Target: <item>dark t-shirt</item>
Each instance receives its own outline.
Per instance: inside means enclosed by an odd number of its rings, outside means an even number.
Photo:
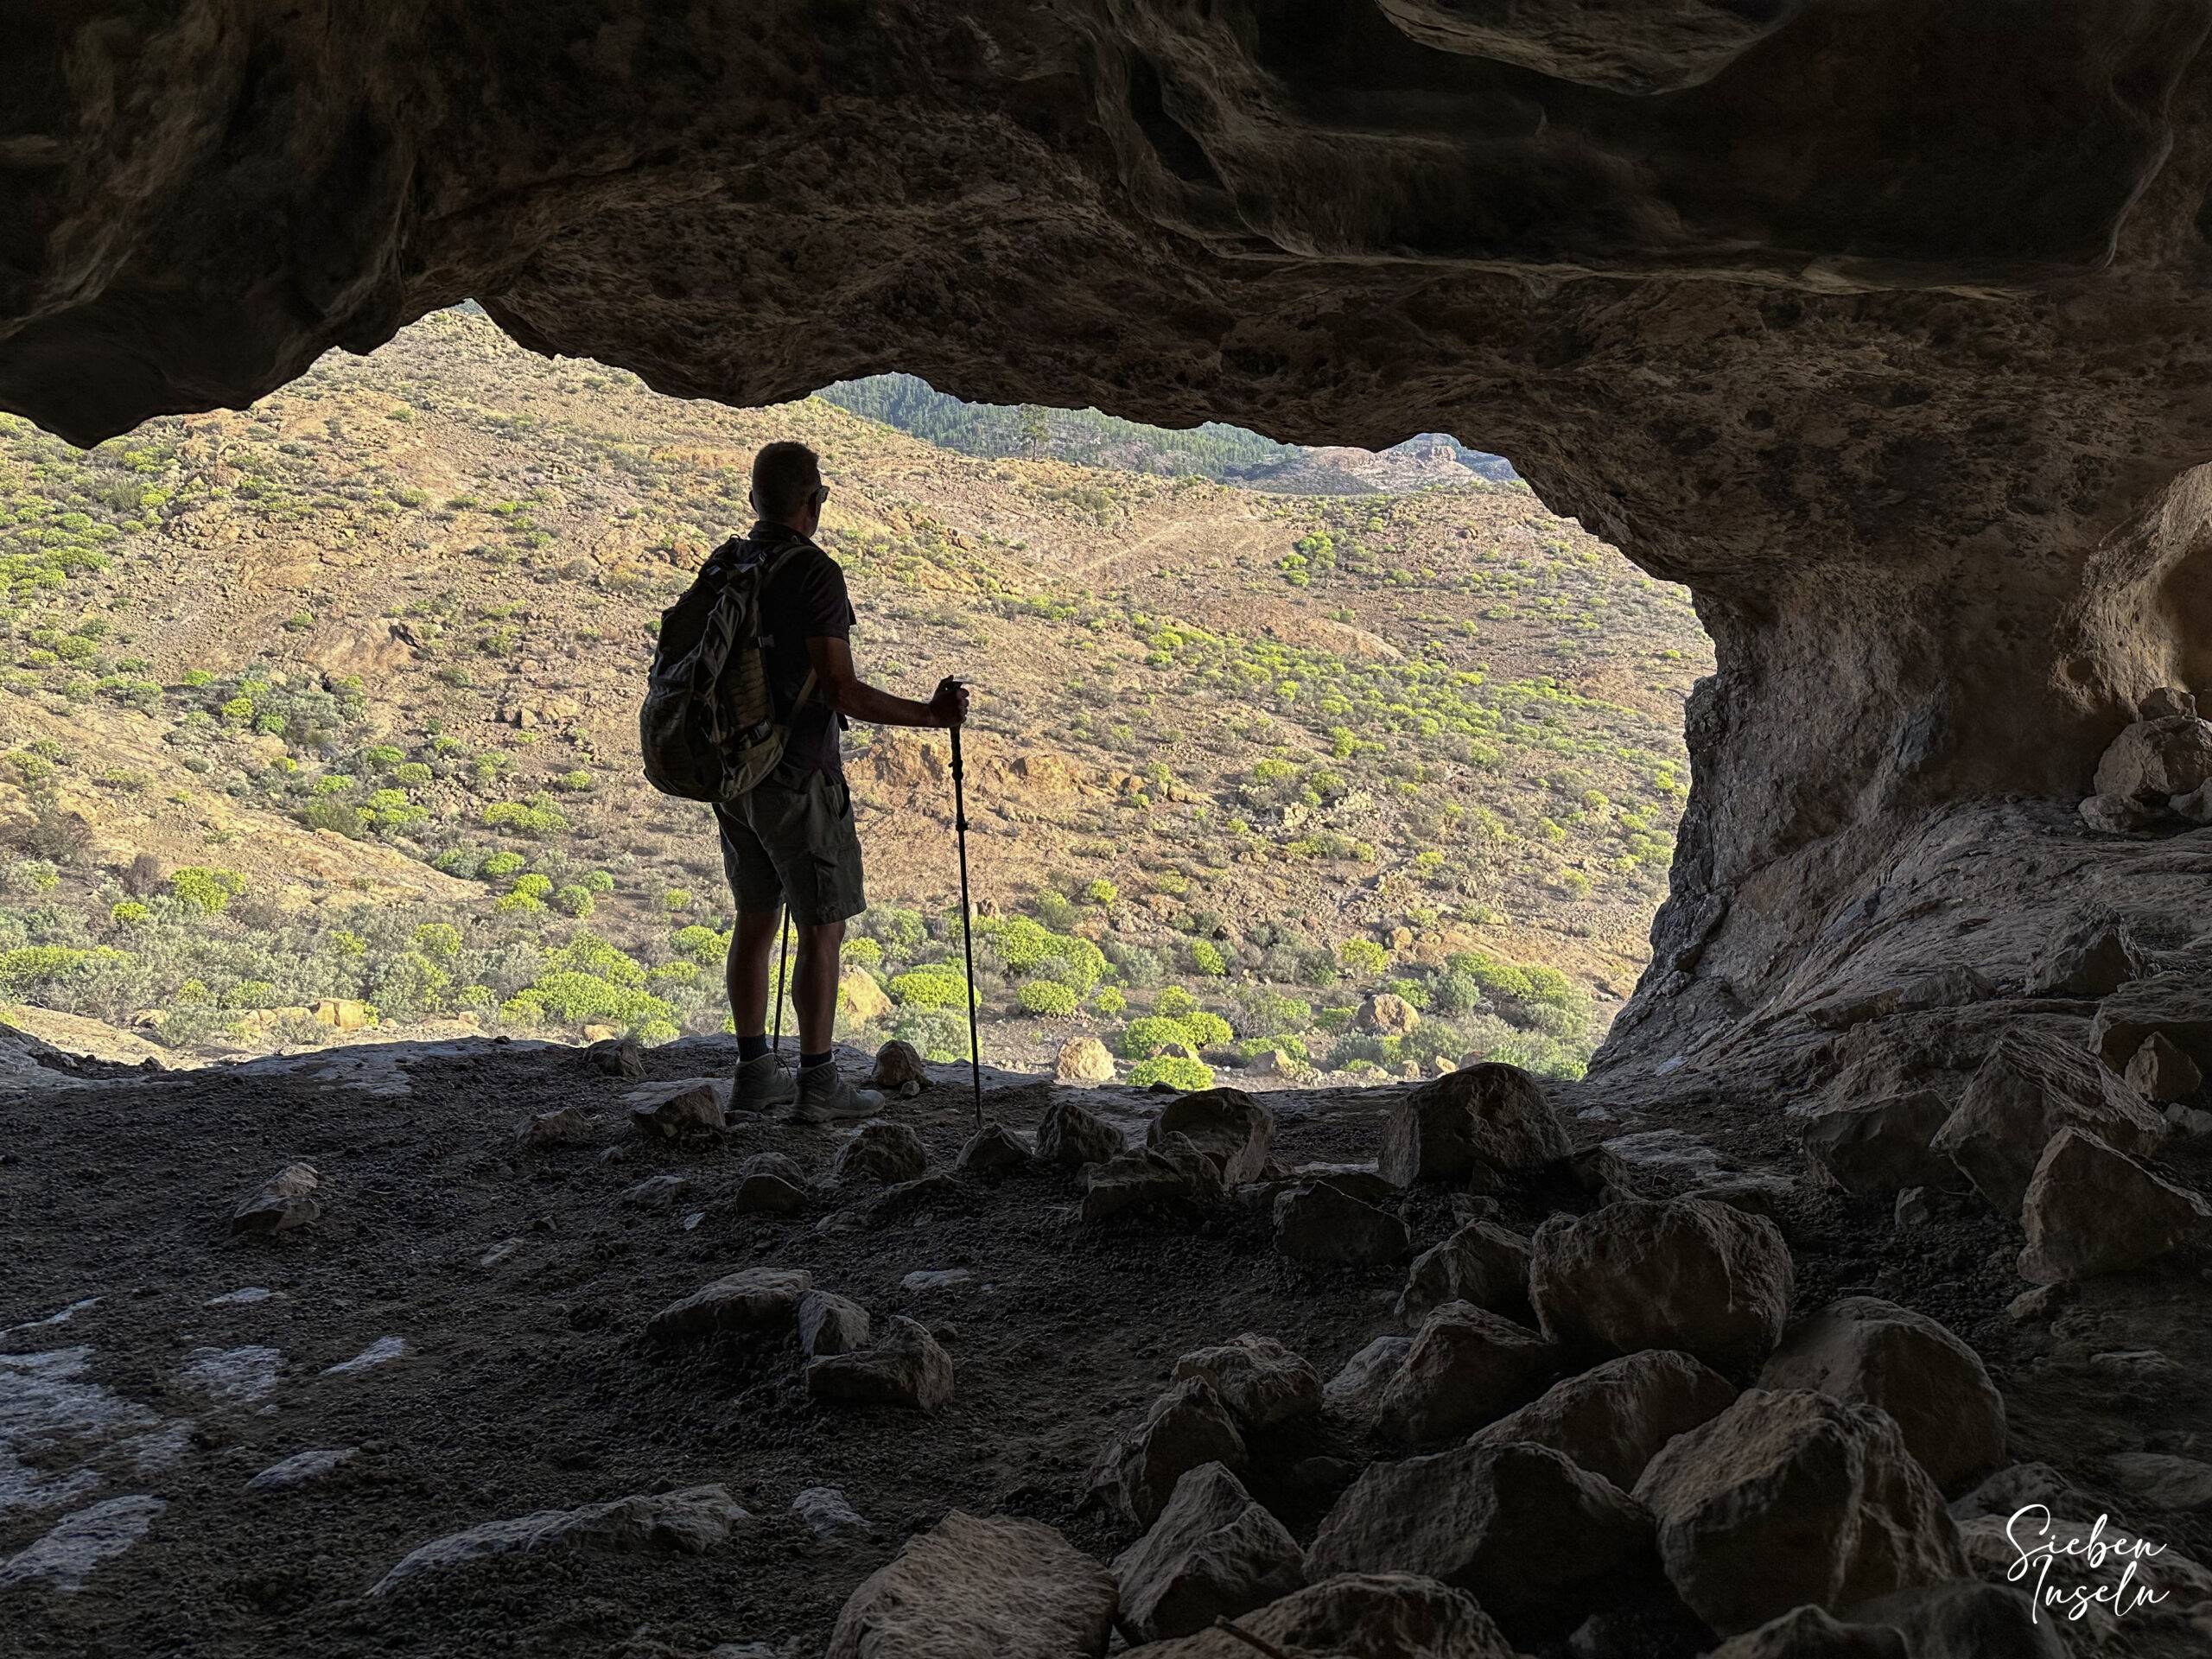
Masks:
[[[813,696],[793,710],[812,665],[806,642],[810,639],[849,639],[855,619],[841,568],[825,553],[782,524],[759,524],[747,536],[739,556],[774,560],[795,542],[800,545],[779,570],[762,594],[762,629],[771,640],[766,654],[772,691],[779,715],[790,720],[791,728],[778,776],[794,783],[817,770],[842,778],[839,734],[844,721]]]

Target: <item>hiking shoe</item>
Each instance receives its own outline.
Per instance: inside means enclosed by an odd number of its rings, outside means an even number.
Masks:
[[[798,1087],[791,1073],[782,1067],[779,1057],[772,1052],[741,1063],[735,1067],[731,1106],[736,1109],[763,1111],[791,1103],[798,1097]]]
[[[840,1120],[868,1118],[878,1115],[884,1106],[884,1096],[873,1090],[857,1089],[839,1076],[834,1062],[800,1071],[797,1075],[797,1099],[789,1116],[791,1121],[817,1123]]]

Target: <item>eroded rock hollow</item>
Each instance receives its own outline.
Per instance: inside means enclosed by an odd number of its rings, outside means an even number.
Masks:
[[[2206,334],[2212,128],[2201,5],[2127,0],[2035,8],[1866,0],[1514,4],[1421,0],[983,1],[960,10],[843,0],[562,6],[191,0],[171,8],[12,8],[0,80],[0,404],[86,444],[157,413],[249,403],[335,346],[365,353],[423,312],[473,296],[524,344],[627,365],[662,391],[751,404],[895,367],[969,398],[1096,405],[1147,422],[1237,421],[1286,439],[1380,445],[1435,429],[1508,454],[1545,499],[1696,594],[1720,664],[1689,710],[1695,785],[1652,969],[1604,1058],[1652,1065],[1893,969],[2025,969],[2056,907],[2082,897],[2038,849],[2090,791],[2098,758],[2153,690],[2212,683],[2212,338]],[[1961,944],[1928,918],[1976,893],[1980,935]],[[1885,906],[1885,894],[1949,884],[1944,899]]]

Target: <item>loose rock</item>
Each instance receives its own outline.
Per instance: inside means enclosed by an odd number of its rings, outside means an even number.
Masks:
[[[1274,1245],[1278,1253],[1299,1261],[1368,1266],[1402,1259],[1411,1249],[1411,1236],[1402,1219],[1350,1197],[1333,1183],[1316,1182],[1298,1184],[1280,1193],[1274,1204]]]
[[[2143,801],[2120,793],[2092,794],[2079,804],[2077,812],[2083,823],[2090,829],[2109,834],[2133,833],[2152,828],[2161,822],[2166,815],[2158,804]]]
[[[1567,1156],[1571,1147],[1564,1124],[1531,1075],[1515,1066],[1484,1062],[1465,1067],[1406,1092],[1389,1106],[1379,1170],[1395,1185],[1406,1186],[1421,1180],[1491,1180],[1495,1172],[1523,1169]]]
[[[643,1550],[699,1554],[723,1543],[734,1526],[751,1518],[721,1484],[709,1484],[664,1494],[636,1496],[568,1510],[547,1510],[467,1529],[420,1547],[401,1560],[368,1592],[372,1598],[385,1595],[419,1574],[454,1567],[488,1554],[540,1549],[558,1545],[618,1551]]]
[[[593,1126],[580,1110],[571,1107],[534,1116],[523,1125],[517,1138],[524,1149],[542,1149],[556,1147],[588,1145],[593,1138]]]
[[[912,1095],[929,1087],[930,1081],[924,1057],[911,1043],[894,1039],[883,1044],[875,1053],[873,1066],[864,1087]]]
[[[1242,1433],[1212,1385],[1202,1376],[1190,1376],[1175,1382],[1154,1402],[1136,1432],[1109,1446],[1093,1473],[1091,1487],[1140,1527],[1149,1527],[1157,1518],[1183,1475],[1205,1463],[1217,1462],[1235,1471],[1245,1468],[1247,1453]]]
[[[2028,994],[2034,996],[2101,997],[2148,972],[2148,961],[2126,926],[2110,912],[2097,911],[2081,915],[2039,953],[2024,986]],[[2155,803],[2144,808],[2157,816]]]
[[[650,1177],[625,1190],[621,1196],[622,1203],[634,1207],[659,1210],[672,1210],[687,1202],[695,1192],[695,1183],[687,1177],[669,1173]]]
[[[1264,1427],[1317,1414],[1322,1408],[1322,1382],[1316,1368],[1276,1339],[1246,1332],[1221,1345],[1193,1351],[1178,1358],[1172,1375],[1174,1381],[1197,1376],[1210,1382],[1224,1405],[1246,1427]]]
[[[1217,1461],[1200,1465],[1179,1477],[1168,1502],[1148,1532],[1112,1563],[1121,1590],[1116,1623],[1132,1643],[1185,1635],[1209,1626],[1217,1617],[1233,1618],[1300,1589],[1304,1577],[1304,1553],[1279,1520],[1252,1499],[1235,1474]]]
[[[2090,1055],[2043,1031],[2015,1027],[1990,1050],[1956,1109],[1931,1144],[1950,1158],[2001,1215],[2017,1216],[2038,1159],[2052,1137],[2067,1126],[2088,1130],[2116,1148],[2136,1156],[2155,1154],[2168,1129],[2162,1117],[2128,1085]]]
[[[2177,971],[2158,974],[2130,982],[2100,1003],[2092,1027],[2088,1046],[2113,1070],[2123,1070],[2152,1034],[2163,1035],[2204,1072],[2212,1073],[2212,982],[2200,973]]]
[[[319,1195],[322,1185],[317,1171],[302,1162],[287,1165],[233,1211],[230,1225],[232,1233],[275,1234],[312,1224],[324,1213]]]
[[[804,1372],[807,1391],[815,1399],[838,1402],[890,1404],[934,1412],[953,1397],[955,1369],[950,1357],[925,1326],[908,1318],[893,1315],[878,1347],[810,1359]]]
[[[825,1659],[967,1659],[970,1656],[1086,1656],[1104,1652],[1119,1588],[1109,1571],[1039,1522],[1007,1516],[978,1518],[954,1510],[932,1530],[909,1539],[896,1558],[863,1581],[845,1603],[831,1636]]]
[[[1887,1194],[1909,1187],[1940,1184],[1951,1172],[1948,1160],[1931,1148],[1930,1141],[1950,1116],[1950,1104],[1931,1090],[1890,1096],[1865,1104],[1829,1108],[1805,1122],[1802,1140],[1809,1163],[1822,1177],[1858,1197]]]
[[[862,1124],[840,1149],[829,1173],[830,1182],[839,1185],[863,1179],[887,1185],[918,1179],[927,1172],[927,1152],[917,1131],[907,1125],[874,1118]]]
[[[2093,785],[2098,794],[2117,794],[2141,800],[2162,802],[2173,796],[2195,791],[2212,777],[2212,724],[2190,715],[2141,720],[2129,725],[2107,749],[2097,767]]]
[[[625,1037],[593,1044],[587,1052],[592,1068],[604,1075],[636,1079],[645,1076],[643,1045],[634,1037]]]
[[[1435,1307],[1453,1300],[1468,1302],[1524,1324],[1534,1325],[1535,1317],[1529,1300],[1529,1241],[1488,1221],[1466,1225],[1415,1258],[1396,1306],[1398,1316],[1415,1325]]]
[[[1668,1576],[1687,1605],[1721,1634],[1741,1633],[1806,1603],[1833,1610],[1901,1589],[1966,1575],[1957,1529],[1933,1483],[1910,1455],[1894,1421],[1876,1407],[1847,1404],[1806,1389],[1778,1393],[1752,1388],[1707,1423],[1674,1439],[1650,1461],[1634,1491],[1656,1518],[1660,1551]]]
[[[810,1359],[866,1351],[871,1338],[871,1323],[866,1310],[847,1298],[810,1288],[799,1296],[795,1310],[802,1350]]]
[[[1103,1122],[1072,1099],[1054,1099],[1049,1106],[1036,1132],[1036,1155],[1046,1163],[1070,1168],[1090,1163],[1104,1163],[1123,1152],[1126,1142],[1120,1130]]]
[[[1965,1581],[1923,1585],[1847,1608],[1845,1616],[1858,1628],[1891,1629],[1901,1634],[1909,1659],[2069,1659],[2070,1646],[2058,1633],[2056,1618],[2050,1614],[2037,1618],[2029,1597],[2018,1589],[1995,1584]]]
[[[2021,1215],[2027,1241],[2019,1258],[2019,1274],[2031,1283],[2067,1282],[2139,1268],[2177,1249],[2212,1237],[2212,1205],[2201,1195],[2158,1177],[2093,1134],[2068,1127],[2047,1144],[2027,1188]]]
[[[1571,1609],[1576,1616],[1629,1586],[1652,1549],[1651,1524],[1641,1509],[1618,1489],[1546,1446],[1467,1446],[1368,1468],[1325,1517],[1308,1554],[1313,1573],[1395,1570],[1418,1573],[1465,1590],[1517,1637],[1529,1627],[1554,1624]]]
[[[1555,1216],[1540,1226],[1532,1241],[1530,1291],[1544,1333],[1556,1341],[1627,1353],[1648,1347],[1686,1351],[1724,1373],[1743,1374],[1756,1367],[1778,1340],[1794,1295],[1794,1264],[1775,1224],[1707,1200],[1622,1201],[1577,1218]]]
[[[2163,1033],[2154,1032],[2145,1040],[2128,1064],[2124,1075],[2126,1082],[2149,1102],[2163,1103],[2182,1101],[2195,1094],[2203,1083],[2203,1071]]]
[[[1110,1083],[1117,1073],[1113,1055],[1096,1037],[1084,1035],[1068,1039],[1056,1057],[1054,1076],[1061,1083]]]
[[[958,1169],[978,1173],[1001,1174],[1030,1163],[1033,1155],[1027,1143],[1014,1131],[995,1120],[981,1128],[964,1142],[956,1160]]]
[[[1805,1605],[1726,1642],[1708,1659],[1919,1659],[1897,1630],[1885,1627],[1843,1623],[1820,1607]]]
[[[1719,1375],[1689,1355],[1659,1350],[1646,1350],[1611,1360],[1555,1384],[1541,1397],[1476,1432],[1469,1443],[1485,1446],[1524,1442],[1549,1446],[1625,1491],[1631,1491],[1652,1457],[1674,1437],[1708,1421],[1735,1400],[1738,1390]]]
[[[1919,1313],[1875,1297],[1843,1297],[1789,1327],[1759,1375],[1758,1386],[1768,1390],[1814,1389],[1846,1402],[1877,1406],[1895,1420],[1908,1450],[1945,1494],[1962,1492],[2005,1462],[2005,1422],[2004,1402],[1976,1352],[1941,1323]]]
[[[1344,1659],[1516,1659],[1513,1649],[1471,1597],[1429,1579],[1398,1573],[1338,1574],[1234,1620],[1236,1627],[1287,1655],[1342,1656]],[[1137,1649],[1144,1659],[1259,1659],[1264,1650],[1241,1637],[1213,1630]]]
[[[247,1482],[245,1489],[249,1493],[263,1493],[288,1490],[318,1478],[346,1463],[359,1453],[358,1446],[340,1448],[309,1450],[292,1455],[259,1471]]]
[[[1427,1315],[1403,1361],[1384,1389],[1378,1408],[1378,1426],[1383,1433],[1405,1444],[1420,1444],[1466,1433],[1524,1399],[1556,1361],[1556,1350],[1538,1333],[1465,1301],[1443,1304]]]
[[[1354,1354],[1323,1387],[1324,1411],[1362,1426],[1370,1423],[1379,1411],[1383,1395],[1413,1345],[1412,1338],[1395,1336],[1378,1337]]]
[[[683,1340],[723,1331],[761,1328],[781,1325],[795,1319],[799,1299],[812,1287],[811,1274],[803,1269],[760,1267],[744,1269],[716,1281],[657,1313],[647,1324],[645,1335],[654,1341]]]
[[[845,1531],[868,1531],[870,1523],[849,1505],[841,1488],[832,1486],[813,1486],[801,1490],[794,1497],[789,1510],[804,1522],[817,1538],[828,1539]]]
[[[1218,1200],[1223,1195],[1212,1166],[1184,1135],[1175,1135],[1163,1138],[1160,1145],[1135,1147],[1088,1168],[1079,1217],[1093,1223],[1134,1206],[1169,1202]]]
[[[729,1077],[690,1079],[642,1084],[623,1097],[631,1109],[632,1121],[641,1133],[669,1140],[721,1132],[726,1126],[726,1109],[733,1086]]]
[[[2117,1478],[2128,1491],[2159,1509],[2177,1513],[2212,1513],[2212,1464],[2187,1457],[2151,1452],[2120,1452],[2108,1459]]]
[[[1274,1116],[1249,1094],[1235,1089],[1217,1088],[1183,1095],[1166,1106],[1147,1128],[1147,1145],[1160,1147],[1170,1135],[1182,1135],[1212,1165],[1217,1182],[1226,1189],[1258,1179],[1267,1162],[1274,1128]]]
[[[1418,1028],[1421,1015],[1412,1004],[1395,994],[1382,993],[1365,995],[1352,1020],[1353,1028],[1363,1033],[1385,1036],[1404,1036]]]
[[[731,1198],[732,1208],[741,1213],[791,1213],[804,1207],[807,1202],[806,1173],[797,1160],[782,1153],[765,1152],[748,1157],[741,1166],[739,1185]]]

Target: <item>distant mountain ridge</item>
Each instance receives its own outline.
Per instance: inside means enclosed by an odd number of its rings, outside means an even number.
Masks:
[[[889,373],[830,385],[815,394],[828,403],[945,448],[976,456],[1045,456],[1086,467],[1174,476],[1198,475],[1276,493],[1319,495],[1391,493],[1463,480],[1467,473],[1493,482],[1512,481],[1517,475],[1503,458],[1466,448],[1448,434],[1422,434],[1380,453],[1343,447],[1313,448],[1281,443],[1246,429],[1212,422],[1190,429],[1160,429],[1096,410],[971,404],[938,391],[912,374]]]

